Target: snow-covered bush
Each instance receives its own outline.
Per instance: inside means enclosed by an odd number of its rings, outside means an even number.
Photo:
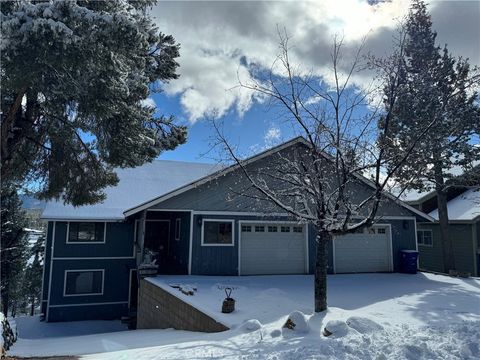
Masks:
[[[330,320],[326,325],[323,331],[323,335],[326,336],[331,336],[337,338],[344,337],[348,335],[350,333],[356,331],[349,327],[345,321],[337,320]]]
[[[9,349],[13,344],[16,341],[17,337],[16,331],[13,331],[6,317],[0,311],[0,319],[1,325],[2,335],[0,339],[1,354],[2,358],[3,358],[5,351],[9,350]]]
[[[288,330],[292,330],[299,333],[307,333],[310,331],[310,327],[308,323],[308,317],[303,313],[299,311],[293,311],[289,316],[285,325],[284,324],[284,329]]]
[[[252,332],[258,330],[262,328],[262,325],[259,320],[255,319],[245,321],[240,327],[240,331],[241,330],[244,332]]]

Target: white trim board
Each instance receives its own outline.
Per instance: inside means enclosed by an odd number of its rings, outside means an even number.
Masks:
[[[188,264],[188,274],[191,275],[192,271],[192,259],[193,239],[193,228],[194,214],[192,210],[190,213],[190,225],[189,244]]]
[[[128,296],[128,307],[130,310],[131,304],[131,289],[133,277],[133,272],[136,271],[137,271],[137,280],[138,278],[138,269],[134,268],[131,268],[129,271],[129,279]],[[137,295],[137,308],[138,306],[138,293]],[[137,284],[138,286],[138,283]],[[138,292],[138,289],[137,290]]]
[[[60,217],[56,218],[41,217],[40,219],[45,221],[60,222],[104,222],[117,223],[121,223],[125,221],[125,217],[119,218],[76,218],[74,219],[70,218],[66,218]]]
[[[181,218],[177,218],[175,219],[174,236],[174,240],[176,241],[180,241],[181,237]],[[178,227],[177,226],[178,223]],[[178,229],[178,232],[177,230]]]
[[[93,306],[108,305],[127,304],[128,304],[128,301],[122,301],[118,302],[104,302],[90,303],[70,304],[64,304],[54,305],[50,305],[51,308],[64,307],[70,307],[89,306]]]
[[[47,257],[46,254],[47,250],[46,245],[48,237],[48,233],[49,225],[47,222],[47,225],[45,235],[46,235],[45,242],[44,259],[42,269],[42,278],[41,295],[41,299],[42,303],[47,300],[44,300],[44,296],[45,276],[45,269],[47,262],[48,261],[45,261]],[[53,254],[51,254],[51,257],[53,257]],[[47,298],[48,300],[48,292],[47,294]],[[52,236],[53,238],[53,234],[52,232]],[[53,223],[52,226],[53,228]]]
[[[49,311],[51,294],[52,282],[52,270],[53,266],[54,248],[55,239],[56,227],[56,223],[54,220],[53,224],[52,241],[51,247],[50,268],[48,288],[47,304],[46,315],[46,320],[48,323],[49,319]]]
[[[137,257],[135,256],[128,256],[126,257],[54,257],[53,260],[63,261],[68,260],[129,260],[134,259]]]
[[[236,216],[254,216],[275,217],[286,217],[284,216],[290,217],[291,215],[287,213],[277,213],[271,212],[273,213],[253,212],[229,211],[193,211],[194,215],[215,215]]]
[[[63,297],[68,297],[95,296],[99,296],[104,295],[105,275],[105,269],[67,269],[69,270],[64,270],[64,282],[63,293]],[[66,292],[67,274],[70,272],[101,272],[102,274],[102,289],[100,293],[93,293],[71,294],[66,294]]]

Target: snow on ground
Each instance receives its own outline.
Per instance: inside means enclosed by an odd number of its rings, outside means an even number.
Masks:
[[[19,339],[12,349],[11,355],[38,356],[91,354],[84,359],[240,359],[432,359],[480,359],[480,279],[463,279],[431,274],[356,274],[329,276],[329,311],[313,316],[313,277],[307,276],[204,277],[157,276],[153,281],[166,287],[173,283],[193,286],[197,288],[194,296],[187,296],[169,287],[179,297],[195,304],[214,317],[232,326],[232,330],[221,333],[209,334],[171,330],[140,330],[91,335],[27,339],[22,333],[22,322],[18,323]],[[237,301],[235,313],[221,315],[220,308],[225,294],[220,288],[226,285],[236,287],[232,295]],[[306,323],[296,330],[281,328],[288,316],[295,311],[303,312]],[[45,324],[58,327],[58,333],[82,323]],[[328,337],[321,336],[321,332],[325,326],[335,333]],[[295,313],[294,318],[302,320],[302,314]]]
[[[20,338],[25,339],[48,339],[69,336],[78,336],[123,331],[128,330],[127,325],[123,324],[118,320],[108,321],[99,320],[85,321],[79,321],[64,323],[47,322],[41,321],[39,316],[30,317],[30,316],[15,317],[16,327],[21,334]]]

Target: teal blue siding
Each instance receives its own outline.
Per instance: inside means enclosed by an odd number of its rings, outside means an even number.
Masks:
[[[130,222],[106,222],[106,239],[105,243],[86,244],[67,243],[67,222],[56,222],[54,253],[54,257],[134,257],[134,221]]]
[[[251,216],[247,215],[243,216],[231,216],[219,214],[217,215],[195,215],[193,225],[192,258],[192,274],[199,275],[238,275],[238,268],[239,260],[238,256],[239,250],[238,246],[239,242],[239,221],[245,222],[246,221],[292,221],[292,219],[287,217],[269,216]],[[234,246],[201,246],[201,239],[202,219],[217,219],[234,220]]]
[[[130,270],[136,267],[135,259],[128,260],[122,259],[118,260],[110,259],[92,259],[85,260],[54,260],[52,276],[52,283],[57,285],[52,287],[50,294],[50,305],[81,304],[89,303],[110,302],[128,301],[128,294]],[[81,270],[102,268],[105,272],[104,277],[104,290],[103,295],[63,296],[65,270]]]
[[[130,275],[130,270],[136,268],[136,260],[134,256],[134,222],[107,222],[105,243],[97,244],[70,244],[66,242],[67,228],[67,222],[61,221],[48,223],[47,242],[43,292],[42,296],[45,301],[49,299],[47,308],[47,302],[43,302],[42,310],[47,316],[47,321],[61,321],[95,319],[105,319],[118,318],[128,314],[128,306]],[[103,295],[64,296],[64,282],[66,270],[89,270],[98,269],[104,270]],[[102,303],[119,303],[123,304],[100,305]],[[52,241],[54,255],[52,260],[51,251]],[[49,284],[50,277],[52,285],[50,289]]]
[[[449,226],[449,235],[453,242],[454,258],[456,270],[470,272],[473,276],[475,273],[475,257],[474,250],[473,227],[476,224],[467,224],[451,223]],[[418,229],[427,229],[432,231],[433,237],[433,246],[427,246],[419,245],[420,258],[419,259],[421,269],[439,272],[445,272],[443,264],[443,245],[440,236],[439,223],[432,223],[430,224],[418,224]]]
[[[202,227],[201,225],[202,219],[219,219],[238,220],[238,216],[206,215],[195,215],[193,219],[192,267],[192,274],[205,275],[238,275],[238,221],[235,221],[233,229],[234,242],[234,246],[201,246],[201,233]]]
[[[105,304],[107,305],[84,306],[51,307],[49,311],[49,322],[67,321],[88,320],[96,320],[100,319],[105,320],[117,319],[128,313],[128,304]]]
[[[242,170],[235,170],[215,179],[199,185],[153,206],[152,209],[184,209],[200,211],[229,211],[234,212],[283,213],[283,210],[264,198],[262,194],[253,190],[249,181],[245,176]],[[285,163],[285,158],[292,158],[295,151],[301,153],[306,150],[305,145],[297,145],[248,164],[246,167],[251,174],[272,174],[272,169],[276,169],[276,164]],[[391,199],[384,199],[379,206],[378,215],[403,216],[413,216],[413,213]],[[352,181],[347,188],[354,203],[360,203],[372,194],[372,188],[360,181]],[[271,188],[288,188],[290,184],[277,179],[273,180],[270,176],[265,178]],[[273,172],[278,178],[281,174]],[[363,209],[361,213],[365,213],[368,209]],[[284,200],[288,204],[289,200]],[[241,195],[246,194],[251,196]]]
[[[480,277],[480,220],[475,223],[477,224],[473,225],[476,227],[476,242],[474,246],[474,251],[476,251],[476,255],[475,253],[476,259],[476,264],[477,268],[476,269],[477,271],[476,276]]]

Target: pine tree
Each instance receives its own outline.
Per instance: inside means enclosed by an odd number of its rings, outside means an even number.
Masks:
[[[396,175],[401,184],[420,191],[435,190],[437,195],[440,229],[444,252],[444,267],[446,272],[455,268],[451,241],[448,234],[447,187],[455,183],[454,168],[462,168],[467,171],[471,171],[474,160],[479,159],[480,147],[474,145],[479,133],[480,111],[477,100],[477,92],[480,78],[477,69],[471,69],[468,59],[459,58],[455,59],[449,52],[446,45],[442,49],[436,45],[436,33],[432,28],[432,21],[422,0],[414,0],[405,25],[405,41],[402,51],[397,52],[402,54],[400,85],[393,100],[390,92],[385,91],[385,103],[395,103],[390,122],[390,128],[381,142],[387,150],[392,163],[405,151],[423,129],[429,128],[422,140],[416,146],[409,161],[400,168]]]
[[[1,283],[0,289],[1,293],[2,312],[7,316],[9,309],[15,309],[14,305],[21,296],[20,292],[22,280],[28,254],[28,244],[24,229],[27,223],[25,215],[21,207],[21,201],[19,197],[15,186],[2,182],[1,191],[1,224],[0,261],[1,267],[0,271]]]
[[[148,14],[148,7],[156,2],[151,0],[85,1],[25,1],[0,2],[1,18],[1,174],[3,180],[28,183],[32,179],[42,198],[57,198],[76,205],[94,203],[104,199],[103,187],[117,184],[118,180],[113,168],[134,167],[152,160],[165,150],[173,149],[186,140],[186,127],[175,125],[173,117],[155,116],[155,110],[144,102],[152,92],[159,91],[161,83],[177,78],[179,46],[171,35],[165,35],[158,31]]]
[[[26,309],[25,313],[29,313],[32,317],[35,313],[35,308],[40,305],[41,298],[42,278],[44,258],[45,242],[45,235],[43,234],[37,237],[35,244],[29,250],[30,259],[24,273],[25,274],[22,287],[23,291],[23,298]]]

